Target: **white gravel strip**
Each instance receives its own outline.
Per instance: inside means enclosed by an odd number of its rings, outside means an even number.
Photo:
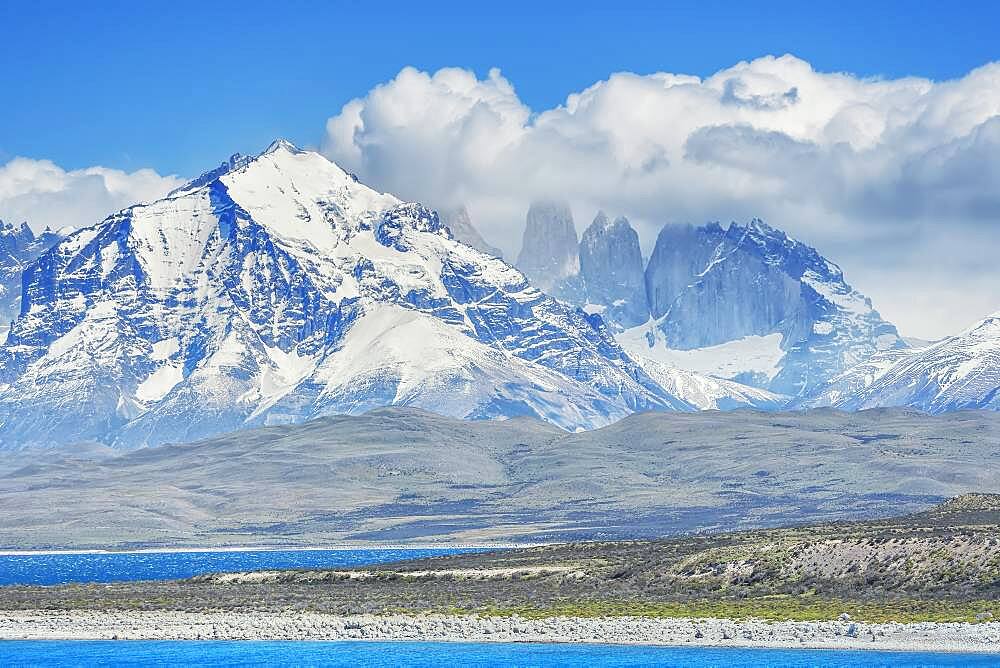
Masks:
[[[768,622],[756,620],[735,621],[719,619],[581,618],[559,617],[531,621],[517,617],[487,617],[436,615],[340,616],[312,613],[264,613],[141,611],[0,611],[0,639],[143,639],[364,640],[486,641],[497,642],[565,642],[691,646],[728,646],[751,647],[1000,652],[1000,622],[972,624],[956,623],[867,624],[848,621],[812,622]]]

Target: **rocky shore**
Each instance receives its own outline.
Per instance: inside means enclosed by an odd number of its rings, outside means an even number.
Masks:
[[[694,646],[718,646],[945,651],[1000,652],[1000,622],[880,624],[857,623],[847,619],[824,622],[768,622],[753,620],[615,617],[605,618],[558,617],[542,619],[437,615],[340,616],[312,613],[276,613],[137,611],[0,611],[0,640],[33,639],[97,639],[116,640],[159,639],[191,640],[204,639],[260,640],[392,640],[530,642],[565,642]]]

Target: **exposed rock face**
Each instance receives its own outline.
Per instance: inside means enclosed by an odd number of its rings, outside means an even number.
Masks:
[[[879,352],[906,347],[893,325],[883,320],[873,308],[869,299],[846,284],[841,270],[813,249],[756,219],[747,225],[732,224],[726,231],[714,224],[699,229],[681,228],[662,232],[646,272],[647,293],[652,295],[650,309],[656,318],[658,335],[668,347],[676,349],[697,349],[746,337],[780,333],[785,354],[779,373],[767,383],[772,391],[793,396],[808,395],[836,375]]]
[[[701,227],[689,225],[665,225],[660,232],[646,268],[644,277],[650,313],[653,318],[659,318],[667,312],[679,294],[695,281],[697,275],[707,267],[725,235],[723,228],[717,222]]]
[[[706,350],[708,355],[725,355],[714,347],[753,341],[760,354],[745,367],[722,376],[793,397],[805,398],[839,374],[881,352],[908,347],[894,328],[873,309],[870,300],[846,283],[841,270],[813,249],[756,219],[746,225],[666,226],[661,230],[647,266],[643,267],[638,236],[624,217],[611,222],[602,212],[584,234],[575,257],[571,253],[575,232],[567,207],[550,203],[531,206],[519,265],[534,283],[554,296],[596,312],[635,354],[668,363],[678,355],[656,353],[657,347],[674,351]],[[764,358],[774,358],[764,372],[761,362]]]
[[[579,276],[580,269],[578,237],[570,208],[567,203],[555,201],[539,201],[531,204],[527,216],[521,250],[516,265],[534,285],[548,294],[576,302],[585,296]]]
[[[603,306],[602,314],[608,323],[617,328],[630,328],[649,320],[643,272],[643,263],[638,236],[625,217],[610,221],[604,212],[600,212],[582,236],[579,251],[580,269],[588,304]]]
[[[690,349],[715,345],[750,335],[760,335],[780,331],[790,342],[801,339],[810,326],[801,293],[800,277],[788,271],[787,258],[776,254],[773,241],[782,242],[771,233],[782,234],[754,220],[748,228],[733,224],[715,247],[704,248],[689,254],[681,267],[686,270],[692,257],[707,259],[689,279],[689,284],[680,289],[665,312],[660,326],[671,348]],[[712,242],[715,236],[713,229],[701,236],[701,240]]]
[[[464,205],[454,209],[447,209],[440,211],[440,218],[443,225],[449,229],[455,239],[487,254],[502,259],[503,255],[501,250],[487,243],[473,224],[467,209]]]
[[[22,272],[27,265],[62,238],[60,234],[48,229],[36,236],[26,222],[19,227],[0,221],[0,342],[5,337],[9,323],[17,316],[20,309],[21,285]]]
[[[19,227],[0,220],[0,263],[7,265],[20,256],[21,251],[26,247],[35,242],[35,236],[31,229],[26,222],[22,223]]]

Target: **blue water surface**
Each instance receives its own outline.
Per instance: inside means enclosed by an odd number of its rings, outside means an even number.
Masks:
[[[861,667],[870,668],[944,668],[996,666],[999,657],[979,654],[964,654],[861,651],[682,648],[631,646],[546,644],[406,642],[302,642],[224,641],[0,641],[0,666],[135,666],[168,665],[229,666],[268,666],[403,667],[460,666],[466,668],[509,666],[524,668],[614,668],[656,666],[714,667],[833,668]]]
[[[363,565],[442,555],[474,550],[452,549],[404,549],[325,550],[287,550],[111,553],[56,553],[52,554],[0,555],[0,585],[23,584],[50,585],[54,584],[174,579],[208,573],[283,568],[319,568]]]

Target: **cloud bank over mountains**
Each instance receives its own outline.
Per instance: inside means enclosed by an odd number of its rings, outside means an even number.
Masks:
[[[956,331],[997,310],[1000,274],[1000,62],[985,65],[956,80],[939,82],[913,77],[888,80],[814,71],[808,62],[788,55],[742,62],[706,78],[662,72],[644,75],[621,72],[567,97],[565,103],[553,109],[530,109],[498,69],[481,78],[469,70],[450,68],[431,73],[409,68],[350,103],[326,122],[322,152],[375,187],[443,209],[466,204],[476,227],[511,259],[518,255],[526,210],[531,200],[557,198],[569,200],[581,232],[600,208],[613,217],[627,215],[640,234],[647,255],[663,223],[745,222],[758,215],[837,260],[848,276],[904,334],[934,338]],[[16,223],[26,219],[35,228],[91,225],[124,206],[156,199],[183,182],[147,168],[130,173],[100,166],[68,171],[50,161],[19,157],[0,165],[0,218]]]
[[[464,203],[487,240],[515,256],[528,203],[534,198],[564,197],[572,203],[579,224],[586,225],[598,209],[629,216],[641,233],[647,253],[662,223],[746,220],[758,214],[837,259],[848,274],[905,333],[938,337],[996,310],[1000,220],[1000,63],[987,64],[954,81],[936,82],[915,77],[890,80],[858,78],[849,74],[815,72],[806,61],[787,55],[740,63],[706,78],[670,73],[617,73],[569,97],[556,109],[532,110],[520,100],[512,83],[494,69],[482,80],[466,69],[444,69],[432,74],[408,67],[328,119],[323,152],[377,187],[442,208]]]
[[[68,226],[80,227],[93,225],[112,213],[135,203],[156,200],[184,182],[176,176],[162,176],[150,169],[141,169],[131,173],[98,166],[68,171],[50,161],[17,157],[0,166],[0,218],[11,223],[28,222],[37,231],[47,226],[56,229]]]

